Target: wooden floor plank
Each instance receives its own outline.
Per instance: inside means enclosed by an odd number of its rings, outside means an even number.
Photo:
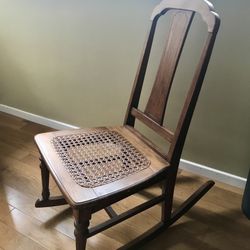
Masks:
[[[11,227],[9,227],[2,222],[0,220],[0,249],[9,250],[14,250],[12,249],[19,250],[45,250],[47,249],[36,242],[30,239],[22,234],[17,232],[16,230]]]
[[[74,241],[68,237],[60,233],[54,229],[46,226],[46,224],[39,222],[41,221],[36,220],[32,217],[28,216],[16,209],[13,209],[10,214],[1,220],[4,224],[29,238],[35,242],[37,242],[48,249],[73,249],[74,245]]]
[[[18,130],[20,129],[27,124],[28,121],[25,120],[8,114],[3,112],[1,112],[0,116],[1,114],[0,126],[5,127],[3,126],[10,128],[14,128],[12,129]]]
[[[40,170],[38,167],[25,164],[12,158],[0,155],[0,181],[16,189],[17,190],[22,190],[22,192],[29,194],[31,194],[35,196],[36,194],[40,193],[40,186],[41,188],[40,179]]]
[[[0,250],[31,249],[55,249],[66,250],[75,249],[73,219],[71,210],[66,206],[47,208],[34,208],[35,199],[40,196],[41,186],[39,163],[39,155],[33,140],[34,134],[51,130],[46,127],[11,116],[0,112],[0,244]],[[141,248],[147,250],[151,249],[160,250],[164,249],[177,250],[201,249],[226,250],[250,249],[250,221],[245,218],[241,211],[242,190],[218,182],[199,203],[174,225],[146,245]],[[87,249],[109,250],[116,249],[152,226],[160,219],[160,206],[158,205],[87,240]],[[190,194],[207,179],[182,170],[178,177],[175,193],[174,208],[178,207]],[[116,212],[120,213],[147,200],[159,194],[160,190],[157,185],[118,203],[113,206]],[[93,215],[90,225],[94,225],[109,218],[103,210]],[[51,178],[51,194],[61,194],[55,183]]]

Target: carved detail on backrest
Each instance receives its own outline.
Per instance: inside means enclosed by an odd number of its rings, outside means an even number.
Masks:
[[[218,15],[214,12],[214,8],[212,4],[208,1],[204,0],[191,0],[193,1],[187,0],[163,0],[160,4],[155,7],[151,16],[151,20],[155,20],[156,16],[169,9],[177,9],[193,11],[200,14],[205,23],[207,24],[208,28],[208,32],[212,32],[213,31],[216,20],[215,21],[214,15]]]

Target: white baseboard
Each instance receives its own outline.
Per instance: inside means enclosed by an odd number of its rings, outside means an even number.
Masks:
[[[0,111],[3,112],[28,120],[36,123],[50,127],[58,130],[69,129],[77,129],[78,127],[68,124],[58,121],[41,116],[31,113],[15,108],[11,107],[6,105],[0,104]]]
[[[232,174],[209,167],[189,161],[182,159],[181,159],[179,167],[180,167],[180,169],[186,170],[193,173],[222,182],[233,186],[238,187],[243,189],[245,186],[246,182],[246,178],[243,178]]]
[[[246,178],[244,178],[225,172],[209,167],[182,159],[181,158],[180,167],[180,168],[199,175],[203,176],[225,183],[241,188],[244,188],[246,183]],[[78,127],[68,124],[44,117],[40,116],[24,111],[6,105],[0,104],[0,111],[19,117],[30,121],[50,127],[58,130],[67,129],[77,129]]]

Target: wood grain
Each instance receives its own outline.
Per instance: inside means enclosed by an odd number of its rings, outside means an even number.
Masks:
[[[17,138],[5,144],[8,150],[1,151],[0,169],[0,249],[9,250],[58,249],[65,250],[74,249],[73,218],[71,211],[67,206],[38,209],[34,207],[34,203],[40,192],[40,185],[37,181],[40,177],[39,168],[34,160],[23,162],[27,154],[35,158],[37,154],[33,141],[34,131],[44,132],[45,127],[4,114],[0,112],[0,120],[1,138],[9,138],[10,134],[16,134]],[[142,249],[147,250],[151,249],[160,250],[164,249],[177,250],[194,250],[207,249],[228,250],[249,249],[250,241],[249,235],[250,223],[241,212],[242,190],[222,183],[217,183],[215,187],[189,212],[174,225],[146,245]],[[160,217],[160,206],[156,206],[116,226],[88,239],[87,249],[116,249],[142,233],[156,223]],[[182,171],[178,177],[175,192],[174,208],[176,207],[203,182],[204,178]],[[149,198],[160,194],[160,188],[156,186],[113,205],[115,212],[120,213],[135,205],[139,204]],[[104,210],[94,214],[91,221],[92,226],[108,218]],[[8,174],[6,174],[1,162],[8,162]],[[30,142],[30,150],[21,146],[24,142]],[[58,190],[54,185],[50,192],[58,194]],[[2,132],[9,125],[8,133]],[[34,191],[25,192],[37,186]],[[27,125],[32,130],[22,128]],[[17,168],[23,169],[23,173],[17,170]],[[19,140],[20,146],[15,145]],[[35,236],[30,230],[35,232]]]
[[[145,114],[152,118],[154,120],[161,125],[163,124],[163,121],[167,102],[176,70],[180,57],[194,14],[195,13],[191,12],[176,10],[173,14],[173,18],[165,50],[164,50],[153,87],[145,109]]]
[[[125,125],[118,127],[89,128],[66,131],[59,131],[39,134],[35,136],[35,141],[40,153],[40,161],[42,188],[42,198],[37,200],[36,207],[45,207],[61,205],[68,203],[72,207],[74,218],[74,233],[76,241],[76,250],[86,249],[87,239],[152,207],[161,203],[161,217],[158,223],[125,246],[137,248],[168,228],[192,208],[212,187],[215,183],[210,180],[195,190],[177,209],[173,210],[174,192],[179,163],[185,140],[210,58],[220,22],[219,16],[213,11],[212,6],[208,1],[202,0],[163,0],[156,8],[158,12],[153,19],[149,35],[136,78],[127,110]],[[186,98],[175,131],[171,132],[163,125],[165,111],[175,73],[193,17],[199,13],[208,26],[207,39],[205,43],[189,89],[186,94]],[[170,22],[171,27],[153,87],[144,113],[138,110],[138,105],[156,26],[159,18],[170,10],[174,13]],[[162,191],[161,195],[152,198],[135,207],[131,203],[131,208],[127,211],[117,214],[113,211],[110,219],[100,224],[89,228],[90,221],[92,214],[108,207],[155,184],[159,185]],[[140,135],[139,131],[135,131],[134,124],[136,118],[171,143],[166,157]],[[50,196],[49,185],[49,179],[50,173],[63,195],[59,197]],[[26,125],[24,131],[36,131],[35,129]],[[24,162],[29,162],[30,158],[27,154],[24,158]],[[16,168],[17,174],[21,174]],[[23,180],[29,181],[23,176]],[[7,163],[5,168],[9,169]],[[30,147],[29,142],[26,143]],[[11,213],[15,213],[14,209]]]
[[[157,154],[138,137],[127,128],[122,126],[120,127],[94,128],[81,129],[69,131],[58,131],[50,133],[45,133],[39,134],[34,138],[40,150],[41,154],[45,160],[52,175],[69,202],[73,206],[84,204],[84,206],[88,202],[95,199],[99,199],[108,194],[121,191],[130,186],[134,185],[136,179],[136,184],[145,180],[155,173],[159,172],[163,169],[169,166],[168,162]],[[151,162],[150,167],[142,171],[126,177],[118,181],[103,185],[99,187],[91,188],[85,188],[78,185],[71,177],[65,168],[63,168],[61,158],[56,153],[51,141],[55,136],[70,135],[90,132],[93,131],[100,131],[98,132],[115,131],[123,136],[143,154],[147,156],[147,159]]]

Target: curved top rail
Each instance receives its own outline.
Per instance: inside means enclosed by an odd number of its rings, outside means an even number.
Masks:
[[[158,15],[162,13],[162,11],[169,9],[178,9],[192,11],[199,13],[204,21],[207,23],[208,27],[208,32],[212,32],[213,29],[216,21],[216,19],[218,16],[214,11],[214,9],[213,4],[206,0],[162,0],[155,8],[151,16],[151,20],[152,20]]]

